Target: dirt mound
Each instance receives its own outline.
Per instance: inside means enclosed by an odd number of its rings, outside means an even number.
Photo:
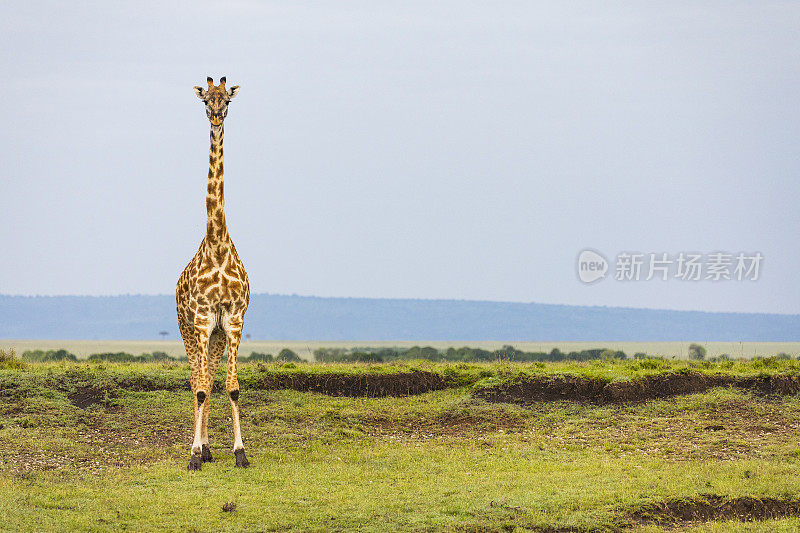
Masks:
[[[574,400],[581,401],[595,401],[602,397],[603,391],[607,383],[599,379],[585,378],[568,375],[558,376],[531,376],[524,379],[516,380],[476,391],[475,396],[491,402],[524,403],[530,403],[544,401]]]
[[[414,395],[445,388],[449,385],[441,375],[424,371],[415,371],[406,373],[384,374],[337,374],[333,373],[307,374],[264,374],[243,387],[268,390],[281,389],[289,389],[304,392],[316,392],[333,396],[370,397],[399,396]]]
[[[521,377],[477,390],[473,396],[492,402],[526,403],[564,400],[597,403],[615,403],[646,400],[705,391],[718,386],[734,386],[767,394],[794,394],[800,391],[800,376],[781,374],[769,376],[747,377],[682,371],[647,376],[631,380],[610,383],[602,379],[565,375],[539,375]],[[270,390],[289,389],[304,392],[316,392],[333,396],[374,397],[415,395],[462,385],[453,379],[439,373],[421,370],[407,372],[389,373],[309,372],[282,372],[266,371],[239,375],[241,390]],[[128,373],[106,375],[65,375],[45,378],[43,385],[64,391],[77,407],[86,407],[114,397],[118,390],[143,391],[189,391],[188,376]],[[8,379],[0,382],[0,397],[12,399],[35,393],[37,383],[27,384]],[[224,392],[224,378],[217,378],[213,385],[213,392]]]
[[[757,498],[748,496],[735,498],[731,498],[715,495],[702,495],[689,499],[672,499],[646,505],[630,513],[629,517],[632,521],[642,523],[668,523],[733,520],[742,521],[749,521],[773,519],[800,515],[800,499],[780,498]]]
[[[79,389],[69,394],[68,397],[73,404],[77,407],[84,409],[92,405],[97,404],[110,405],[110,399],[115,396],[114,391],[107,388],[99,387],[95,387],[90,385]]]
[[[627,381],[608,382],[595,378],[589,378],[567,375],[529,376],[475,391],[475,396],[491,402],[502,402],[526,404],[541,401],[567,400],[602,404],[641,401],[694,393],[703,392],[714,387],[729,386],[755,391],[763,394],[795,394],[800,392],[800,377],[796,376],[779,374],[771,376],[744,377],[719,374],[709,375],[698,372],[687,371],[652,375]]]
[[[363,374],[339,373],[264,372],[253,375],[239,375],[239,382],[242,390],[268,390],[289,389],[304,392],[315,392],[335,396],[372,397],[413,395],[441,389],[451,386],[442,375],[430,372],[417,370],[418,371],[388,374],[378,373],[367,373]],[[189,381],[186,377],[178,379],[173,376],[139,375],[131,373],[114,376],[114,384],[121,389],[136,391],[156,391],[160,390],[179,391],[189,390]],[[213,385],[213,392],[225,392],[224,378],[217,378]]]

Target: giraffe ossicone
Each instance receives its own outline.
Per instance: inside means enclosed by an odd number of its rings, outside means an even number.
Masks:
[[[208,439],[208,416],[214,377],[223,355],[227,350],[227,364],[226,389],[231,404],[236,466],[245,467],[249,465],[242,442],[238,400],[237,357],[245,313],[248,307],[250,294],[248,277],[228,232],[224,214],[223,141],[223,126],[229,103],[239,92],[238,85],[227,89],[225,76],[216,87],[212,78],[207,77],[208,88],[194,87],[195,94],[204,102],[211,129],[210,138],[209,168],[206,201],[207,224],[206,233],[197,252],[180,276],[176,289],[176,297],[178,321],[191,371],[190,380],[194,404],[194,436],[188,469],[199,470],[203,463],[212,460]]]

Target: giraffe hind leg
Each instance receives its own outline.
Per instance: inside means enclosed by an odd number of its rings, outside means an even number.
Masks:
[[[245,454],[241,433],[239,403],[238,401],[240,392],[237,376],[237,357],[243,322],[242,317],[238,317],[229,319],[226,330],[228,347],[228,364],[226,382],[226,389],[228,393],[231,404],[234,435],[234,452],[237,467],[248,467],[250,463]]]

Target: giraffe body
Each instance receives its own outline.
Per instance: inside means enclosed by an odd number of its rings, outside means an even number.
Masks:
[[[201,469],[202,462],[212,460],[208,440],[208,416],[215,373],[226,350],[228,358],[226,388],[231,404],[234,435],[234,451],[237,466],[249,466],[242,442],[238,402],[237,357],[245,313],[248,307],[250,294],[247,274],[228,233],[224,215],[223,174],[223,125],[228,103],[238,92],[238,86],[226,91],[224,76],[216,87],[208,77],[208,91],[196,86],[194,91],[206,104],[207,115],[211,124],[208,184],[206,200],[207,212],[207,224],[206,233],[197,252],[180,276],[176,289],[178,323],[191,369],[190,381],[194,399],[194,418],[195,428],[189,470]]]

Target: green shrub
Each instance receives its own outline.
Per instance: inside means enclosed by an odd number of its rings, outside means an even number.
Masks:
[[[128,362],[143,361],[137,357],[129,353],[121,352],[115,353],[102,353],[92,354],[88,357],[88,361],[122,362]]]
[[[152,354],[151,360],[157,362],[172,361],[177,360],[165,352],[155,351]]]
[[[757,357],[752,360],[752,368],[757,369],[774,369],[780,367],[777,357],[771,356],[773,357]]]
[[[250,355],[241,359],[242,362],[273,362],[273,355],[269,354],[254,352],[252,351]]]
[[[701,361],[705,359],[706,355],[706,348],[701,345],[695,343],[691,343],[688,348],[688,355],[689,359]]]
[[[383,362],[383,358],[378,354],[370,352],[365,352],[357,351],[350,354],[349,361],[354,362],[363,362],[378,363]]]
[[[315,362],[335,362],[341,360],[341,356],[342,357],[347,354],[349,350],[342,348],[321,348],[314,350],[313,354]]]
[[[654,370],[664,369],[669,367],[669,363],[662,359],[658,358],[647,358],[638,360],[633,364],[637,366],[631,368],[637,368],[641,369]]]
[[[0,368],[12,369],[15,368],[22,368],[26,366],[23,362],[16,357],[16,353],[13,347],[8,350],[4,350],[0,349]]]
[[[600,353],[600,359],[605,360],[622,359],[626,359],[625,352],[606,349]]]
[[[420,347],[414,346],[410,351],[409,356],[413,359],[423,359],[432,361],[436,361],[441,359],[440,354],[438,350],[430,346]]]
[[[283,348],[275,359],[276,361],[295,362],[302,362],[302,360],[295,352],[287,348]]]

